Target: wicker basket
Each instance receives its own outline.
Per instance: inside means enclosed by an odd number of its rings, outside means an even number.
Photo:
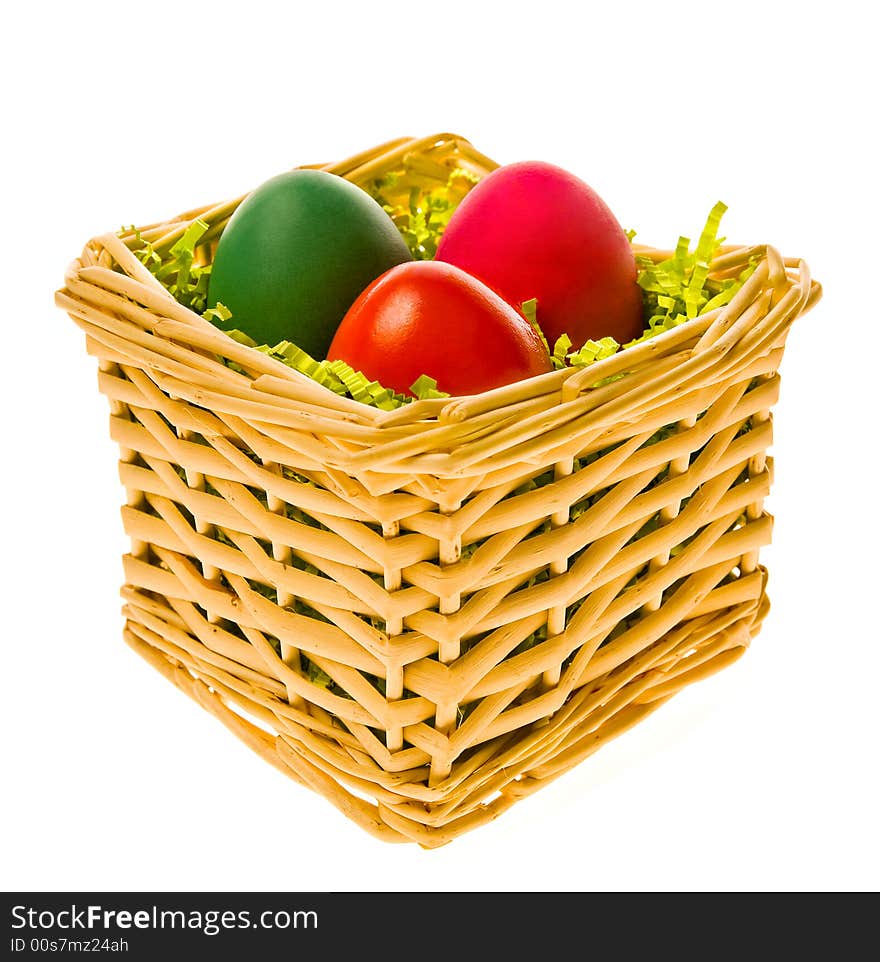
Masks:
[[[419,400],[387,413],[341,397],[263,353],[238,343],[172,298],[133,253],[134,234],[95,237],[69,269],[56,303],[85,331],[87,350],[99,361],[99,388],[110,399],[110,433],[121,448],[120,477],[128,498],[121,512],[132,549],[124,558],[124,637],[134,650],[286,775],[326,797],[354,822],[382,840],[436,847],[493,819],[644,718],[682,688],[732,663],[744,652],[769,608],[758,550],[770,540],[772,518],[761,508],[772,478],[770,410],[779,392],[778,368],[789,327],[822,293],[802,261],[782,258],[772,247],[724,248],[710,267],[717,277],[733,276],[757,255],[759,266],[729,304],[586,368],[559,370],[474,397]],[[444,183],[455,166],[482,174],[498,166],[459,135],[440,134],[388,143],[326,168],[362,185],[393,170],[401,197],[415,184]],[[211,224],[199,253],[205,259],[240,198],[140,229],[158,250],[173,243],[196,217]],[[670,252],[638,248],[658,260]]]

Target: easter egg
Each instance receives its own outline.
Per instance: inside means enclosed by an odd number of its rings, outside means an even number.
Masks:
[[[454,396],[478,393],[552,370],[549,355],[540,338],[529,322],[482,282],[451,264],[427,260],[398,265],[379,277],[355,300],[336,332],[328,352],[329,360],[342,360],[371,379],[403,395],[422,374],[435,379],[438,389]]]
[[[453,264],[479,278],[516,309],[531,298],[537,298],[537,320],[551,347],[559,336],[566,333],[576,349],[587,340],[609,336],[624,344],[642,333],[642,298],[637,282],[637,268],[628,238],[609,207],[590,186],[570,172],[543,161],[521,161],[497,167],[469,191],[451,217],[437,247],[436,259]]]
[[[378,203],[359,187],[339,176],[316,169],[296,169],[272,177],[245,198],[232,215],[217,243],[208,288],[208,307],[220,302],[232,313],[228,320],[214,322],[224,329],[239,329],[261,344],[274,344],[288,339],[317,359],[322,359],[341,320],[359,293],[374,279],[393,266],[412,259],[409,250],[394,223]]]

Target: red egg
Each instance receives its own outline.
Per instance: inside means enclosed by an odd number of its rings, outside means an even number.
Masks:
[[[626,234],[608,206],[590,186],[566,170],[542,161],[523,161],[500,166],[480,181],[464,198],[451,217],[437,248],[436,260],[448,262],[477,277],[518,310],[524,301],[537,298],[537,319],[551,347],[559,336],[566,333],[576,349],[587,340],[610,336],[623,344],[642,334],[642,301],[634,256]]]
[[[359,295],[338,327],[327,354],[328,360],[343,360],[357,371],[400,393],[408,393],[412,384],[423,374],[433,378],[441,391],[458,396],[483,392],[552,370],[549,356],[533,326],[499,296],[473,276],[449,264],[429,260],[403,263],[385,272]]]

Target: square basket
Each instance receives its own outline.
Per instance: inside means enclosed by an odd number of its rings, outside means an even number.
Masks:
[[[803,261],[783,258],[773,247],[721,247],[709,276],[734,277],[750,262],[757,265],[731,302],[585,368],[565,368],[471,397],[422,399],[387,412],[338,395],[276,359],[238,342],[174,298],[133,252],[145,241],[164,251],[198,218],[208,225],[196,254],[206,264],[239,198],[161,223],[93,238],[70,267],[55,301],[85,333],[86,348],[98,361],[99,388],[109,399],[111,436],[119,444],[124,526],[132,544],[124,560],[124,638],[135,651],[283,773],[329,800],[360,827],[382,840],[438,847],[500,815],[648,715],[684,687],[725,667],[743,654],[767,613],[766,572],[757,555],[770,540],[772,519],[762,508],[772,480],[771,409],[780,391],[778,369],[790,324],[822,295]],[[457,167],[479,177],[499,166],[458,135],[395,140],[324,168],[366,188],[378,181],[405,198],[411,187],[445,183]],[[659,261],[671,253],[639,246],[638,253]]]

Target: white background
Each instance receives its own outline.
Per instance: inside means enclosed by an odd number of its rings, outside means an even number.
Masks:
[[[6,891],[593,891],[876,890],[880,881],[878,827],[877,330],[876,33],[860,12],[869,4],[674,3],[581,5],[570,2],[409,4],[169,4],[16,5],[5,13],[2,76],[3,461],[2,764],[0,883]],[[760,557],[770,570],[771,613],[746,656],[720,674],[685,690],[646,721],[495,821],[435,851],[376,842],[330,805],[270,767],[132,653],[121,640],[121,491],[105,402],[80,331],[52,302],[67,264],[93,235],[239,195],[288,166],[340,158],[390,138],[448,130],[460,134],[499,162],[538,157],[565,166],[591,184],[644,243],[662,247],[699,228],[716,199],[728,204],[721,232],[736,243],[766,242],[806,260],[825,290],[821,304],[793,327],[782,367],[782,395],[774,411],[776,480],[766,506],[776,519],[773,544]]]

